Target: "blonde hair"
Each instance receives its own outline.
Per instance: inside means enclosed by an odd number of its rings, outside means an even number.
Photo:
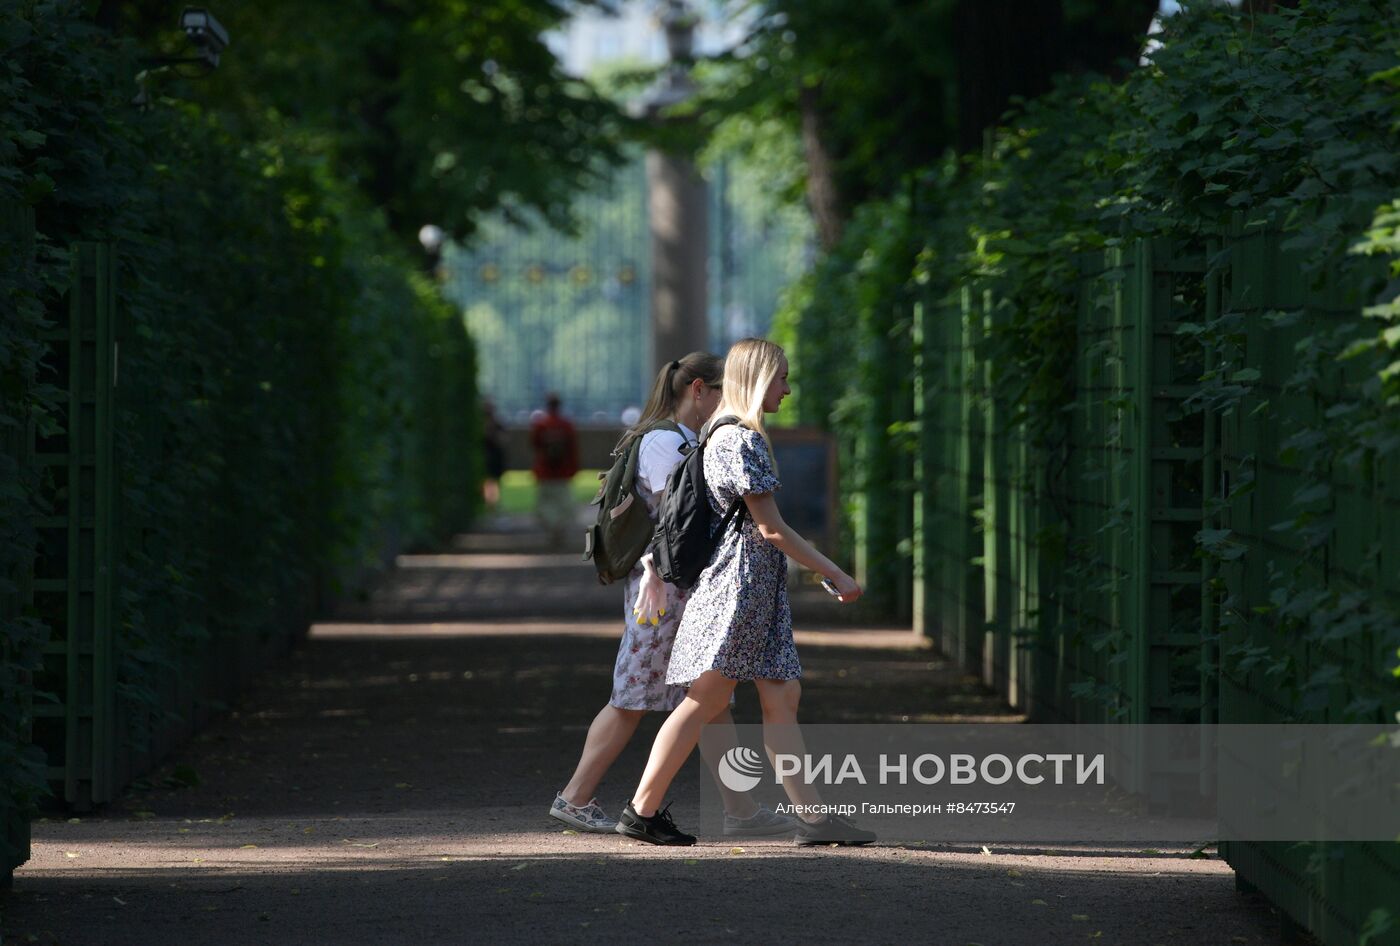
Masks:
[[[723,376],[724,362],[717,355],[696,350],[662,367],[653,384],[651,392],[638,421],[626,431],[613,451],[614,455],[624,453],[635,439],[643,435],[655,422],[671,419],[683,399],[685,391],[697,378],[710,388],[720,387]]]
[[[763,403],[769,387],[779,372],[785,355],[781,347],[770,341],[758,338],[746,338],[733,343],[724,362],[724,379],[721,400],[713,416],[733,415],[738,417],[741,424],[760,433],[768,444],[771,455],[771,442],[765,426]]]

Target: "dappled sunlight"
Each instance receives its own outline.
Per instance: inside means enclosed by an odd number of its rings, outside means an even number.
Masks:
[[[264,870],[312,875],[347,870],[377,871],[431,868],[444,863],[548,863],[600,857],[668,861],[696,859],[784,861],[796,858],[854,859],[862,863],[952,871],[995,872],[1042,878],[1113,874],[1128,870],[1159,876],[1218,878],[1228,871],[1217,858],[1199,856],[1183,845],[997,844],[993,848],[939,840],[887,842],[860,849],[795,848],[790,838],[701,838],[693,848],[660,848],[615,835],[568,834],[543,817],[537,807],[505,806],[389,813],[359,812],[328,818],[269,818],[228,813],[215,818],[177,819],[150,817],[137,820],[87,819],[79,823],[37,823],[33,859],[24,871],[24,878],[147,878],[173,869],[213,871],[226,878]],[[121,866],[139,849],[140,867]]]
[[[376,640],[385,641],[421,638],[539,637],[553,636],[617,639],[620,635],[619,622],[572,623],[523,621],[519,622],[494,622],[384,623],[319,623],[312,626],[308,635],[313,639],[330,640]]]
[[[396,567],[408,571],[419,569],[466,569],[489,570],[496,569],[510,571],[525,569],[550,568],[574,568],[591,575],[592,566],[577,553],[547,553],[481,554],[471,554],[399,555],[396,559]]]

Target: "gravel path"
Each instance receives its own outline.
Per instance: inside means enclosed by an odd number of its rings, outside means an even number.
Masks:
[[[567,834],[543,812],[571,769],[588,723],[608,694],[621,592],[599,586],[575,556],[535,552],[529,535],[498,533],[464,537],[452,554],[404,557],[372,599],[317,626],[287,661],[268,670],[241,703],[110,809],[78,819],[51,818],[34,825],[34,856],[1,903],[3,943],[154,946],[195,944],[606,943],[640,942],[1026,944],[1220,944],[1277,942],[1278,920],[1265,905],[1236,893],[1231,869],[1216,858],[1188,859],[1188,851],[993,850],[936,844],[800,850],[787,841],[732,843],[704,837],[694,849],[657,849],[619,837]],[[861,626],[858,607],[837,612],[819,591],[795,594],[806,718],[828,722],[1016,719],[1013,713],[899,628]],[[660,717],[649,718],[599,792],[605,806],[614,812],[634,785]],[[677,779],[676,813],[698,803],[698,772]],[[741,686],[736,714],[742,723],[759,720],[754,692]]]

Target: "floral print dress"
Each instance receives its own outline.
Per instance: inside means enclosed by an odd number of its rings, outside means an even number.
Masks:
[[[666,683],[666,675],[676,631],[686,605],[687,593],[667,583],[665,612],[657,625],[639,625],[632,609],[637,599],[644,570],[639,562],[629,574],[624,584],[624,632],[615,662],[610,704],[621,709],[667,711],[674,709],[685,698],[686,688]],[[684,427],[686,438],[671,431],[653,431],[643,436],[636,492],[647,502],[650,515],[655,521],[664,489],[665,477],[683,457],[679,450],[685,443],[694,441],[694,435]]]
[[[800,679],[801,669],[792,634],[792,621],[786,586],[786,556],[764,538],[751,517],[743,513],[742,528],[730,525],[710,562],[692,589],[677,631],[666,678],[668,683],[688,685],[705,672],[714,668],[730,679]],[[717,428],[705,445],[704,468],[714,528],[732,503],[746,495],[771,492],[780,488],[767,443],[761,434],[736,424]]]

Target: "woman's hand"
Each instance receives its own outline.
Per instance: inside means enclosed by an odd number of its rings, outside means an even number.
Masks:
[[[666,595],[665,582],[659,577],[649,559],[643,561],[644,573],[641,581],[637,598],[633,608],[638,624],[658,625],[660,617],[665,615]]]
[[[862,595],[863,591],[857,582],[849,575],[840,571],[837,576],[829,576],[838,591],[838,600],[844,603],[849,603],[854,601]]]

